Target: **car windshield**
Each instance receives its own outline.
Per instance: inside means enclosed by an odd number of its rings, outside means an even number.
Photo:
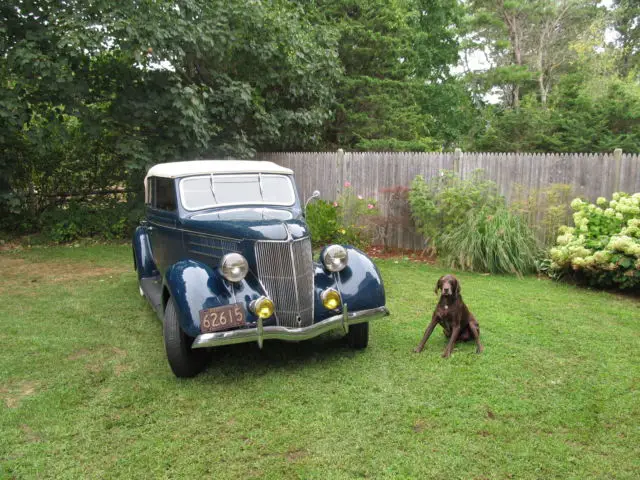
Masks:
[[[263,204],[287,206],[293,205],[295,201],[295,195],[293,185],[290,177],[285,175],[269,174],[229,174],[219,175],[211,174],[204,176],[198,176],[183,178],[180,182],[180,194],[183,207],[188,211],[200,210],[217,206],[249,204]]]

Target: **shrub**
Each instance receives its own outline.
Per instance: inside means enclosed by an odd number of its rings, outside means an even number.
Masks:
[[[323,245],[329,243],[349,244],[361,248],[366,248],[370,244],[376,223],[369,220],[379,214],[376,201],[372,199],[367,199],[360,195],[356,194],[350,182],[345,182],[344,189],[342,193],[334,203],[319,201],[312,203],[307,207],[306,216],[314,245]]]
[[[323,200],[318,200],[308,205],[306,211],[306,221],[311,233],[313,244],[317,246],[335,242],[336,235],[339,228],[337,209],[333,204]]]
[[[54,242],[61,243],[70,242],[80,238],[92,237],[109,240],[128,238],[142,215],[142,206],[135,208],[126,202],[113,199],[106,199],[89,202],[71,201],[63,206],[51,208],[44,212],[40,219],[42,232],[46,238]]]
[[[551,260],[550,271],[557,276],[572,274],[579,280],[585,280],[594,285],[606,287],[614,286],[623,289],[640,288],[640,193],[630,194],[616,192],[609,203],[604,197],[597,198],[596,204],[589,204],[576,197],[571,203],[575,227],[562,226],[560,230],[561,235],[557,237],[557,245],[548,252]]]
[[[460,179],[454,171],[442,171],[440,176],[434,177],[426,182],[422,176],[418,176],[413,180],[409,194],[410,209],[419,231],[423,236],[428,247],[433,250],[438,248],[442,235],[449,233],[467,221],[467,212],[476,211],[492,212],[504,206],[504,198],[499,195],[495,183],[484,178],[484,173],[480,170],[476,170],[469,179]]]
[[[440,242],[440,255],[441,261],[451,268],[493,273],[510,273],[520,275],[534,271],[539,250],[535,236],[523,217],[510,211],[503,207],[493,210],[489,205],[479,210],[472,210],[463,217],[463,221],[442,236]]]

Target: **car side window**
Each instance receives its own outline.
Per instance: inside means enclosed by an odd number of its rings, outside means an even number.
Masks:
[[[173,211],[177,210],[177,203],[175,185],[174,180],[169,178],[160,178],[156,177],[154,186],[152,189],[152,204],[155,208],[164,210]]]
[[[147,178],[147,184],[145,200],[145,204],[149,206],[153,206],[153,200],[155,197],[155,177],[154,177]]]

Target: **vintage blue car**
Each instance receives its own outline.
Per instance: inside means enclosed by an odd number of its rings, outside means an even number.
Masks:
[[[305,340],[335,329],[343,329],[351,346],[360,349],[368,345],[368,321],[390,314],[385,305],[384,285],[378,269],[364,253],[350,246],[330,245],[322,249],[318,263],[313,261],[310,236],[291,170],[266,161],[202,160],[159,164],[150,169],[145,179],[146,217],[136,230],[133,239],[134,266],[137,272],[141,295],[147,298],[163,322],[164,341],[170,367],[178,378],[194,376],[204,368],[207,358],[206,347],[256,341],[262,349],[263,341],[273,339],[293,341]]]

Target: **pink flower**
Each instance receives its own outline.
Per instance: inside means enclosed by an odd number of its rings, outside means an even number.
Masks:
[[[373,204],[368,204],[367,207],[368,209],[372,209],[375,208]]]
[[[349,181],[345,181],[344,183],[344,187],[351,187],[351,183]]]
[[[334,202],[333,205],[334,207],[338,207],[338,203],[336,202]]]
[[[358,195],[357,197],[360,201],[361,199],[362,201],[363,197],[362,195]]]

